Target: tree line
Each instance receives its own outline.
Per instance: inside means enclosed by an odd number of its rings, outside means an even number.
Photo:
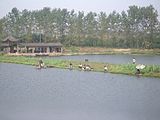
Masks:
[[[74,10],[69,11],[66,9],[52,9],[48,7],[44,7],[43,9],[39,10],[30,11],[26,9],[20,11],[16,8],[14,8],[4,17],[0,20],[0,41],[4,38],[9,35],[11,35],[17,38],[23,42],[60,42],[67,46],[98,46],[102,47],[125,48],[160,48],[160,23],[158,19],[158,13],[152,5],[144,7],[134,6],[129,6],[129,9],[120,13],[114,11],[107,15],[105,12],[96,13],[92,12],[85,13],[82,11],[75,12]]]

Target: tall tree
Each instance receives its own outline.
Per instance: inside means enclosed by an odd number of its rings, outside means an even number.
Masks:
[[[159,46],[160,30],[160,24],[158,20],[158,14],[152,5],[145,7],[139,7],[134,5],[129,7],[128,11],[122,11],[121,14],[114,11],[108,15],[104,12],[96,13],[92,12],[86,13],[78,11],[77,13],[73,10],[69,11],[66,9],[53,9],[46,7],[40,10],[29,11],[25,9],[21,13],[17,8],[13,8],[4,18],[0,19],[0,37],[4,38],[8,35],[12,35],[16,37],[25,42],[37,42],[41,41],[46,42],[61,42],[66,45],[89,46],[101,46],[112,47],[121,48],[119,47],[126,48],[151,48]]]
[[[109,39],[108,38],[108,34],[107,31],[109,24],[107,20],[107,16],[106,13],[102,12],[100,12],[100,14],[98,16],[98,28],[99,38],[101,41],[103,46],[104,44],[105,46],[105,40]]]

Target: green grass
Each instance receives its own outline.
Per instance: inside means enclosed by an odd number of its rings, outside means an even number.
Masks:
[[[135,67],[137,65],[131,64],[110,64],[97,62],[90,62],[78,61],[60,60],[51,59],[43,58],[43,60],[46,66],[49,67],[53,67],[58,68],[65,69],[69,67],[70,62],[72,62],[73,66],[73,69],[79,69],[78,66],[80,63],[85,64],[89,64],[93,69],[93,71],[98,72],[103,72],[104,65],[108,64],[107,65],[107,66],[109,70],[108,72],[113,73],[120,74],[135,75],[136,70]],[[36,66],[38,63],[39,58],[35,57],[30,57],[18,56],[14,56],[0,55],[0,62],[9,63],[23,64],[27,65],[31,65]],[[141,69],[142,75],[143,76],[152,77],[156,77],[160,78],[160,65],[146,65],[146,66],[142,71]]]

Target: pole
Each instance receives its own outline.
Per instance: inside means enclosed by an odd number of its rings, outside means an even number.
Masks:
[[[40,44],[41,42],[41,31],[40,33]],[[40,54],[42,50],[42,49],[40,46]]]

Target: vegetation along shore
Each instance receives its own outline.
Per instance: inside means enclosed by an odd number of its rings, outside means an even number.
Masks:
[[[136,69],[136,65],[132,64],[113,64],[107,63],[93,62],[89,62],[88,60],[87,64],[91,66],[94,69],[91,71],[98,72],[104,72],[104,66],[107,65],[108,69],[108,71],[106,72],[118,74],[135,75]],[[16,56],[0,55],[0,62],[5,63],[9,63],[22,64],[35,66],[39,64],[38,63],[39,58],[37,57],[30,57],[20,56]],[[60,60],[50,59],[44,58],[43,60],[45,64],[48,68],[56,68],[67,69],[69,68],[69,64],[72,63],[74,71],[75,70],[81,70],[78,67],[79,64],[86,64],[86,62],[84,61],[78,61]],[[160,65],[146,65],[145,69],[141,70],[142,76],[151,77],[155,77],[160,78]]]
[[[123,48],[119,49],[121,48],[114,48],[98,47],[81,47],[71,46],[69,47],[64,47],[64,51],[62,55],[79,55],[83,54],[81,55],[86,54],[126,54],[141,55],[139,54],[148,55],[160,55],[160,50],[159,48],[155,49],[135,49],[131,48],[125,49],[127,48],[123,49],[125,48],[121,49]]]

